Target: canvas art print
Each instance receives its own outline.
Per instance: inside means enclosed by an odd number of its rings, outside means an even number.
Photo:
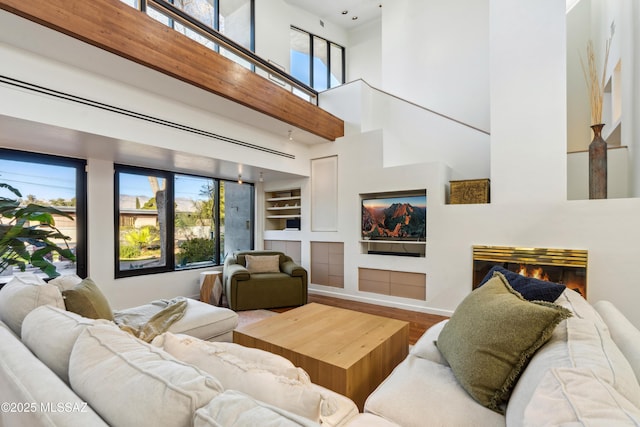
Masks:
[[[374,240],[408,240],[415,241],[426,240],[426,195],[414,196],[391,197],[364,199],[362,203],[362,238]]]

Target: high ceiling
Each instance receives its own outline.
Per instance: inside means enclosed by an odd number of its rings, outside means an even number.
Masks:
[[[348,30],[352,29],[364,24],[380,18],[383,0],[324,0],[320,1],[316,0],[284,0],[288,3],[299,8],[318,16],[321,20],[329,22]],[[344,11],[348,12],[343,14]]]

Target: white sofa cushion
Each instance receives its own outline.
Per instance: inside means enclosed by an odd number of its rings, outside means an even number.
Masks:
[[[264,403],[257,401],[246,395],[237,391],[228,390],[212,399],[209,404],[197,410],[194,419],[194,427],[253,427],[257,426],[280,427],[311,427],[321,425],[312,421]]]
[[[36,308],[42,305],[52,305],[64,310],[65,306],[61,293],[57,287],[46,283],[33,274],[25,274],[13,278],[10,282],[4,285],[0,290],[0,320],[4,322],[16,335],[21,336],[22,323],[27,314]]]
[[[346,425],[345,423],[345,427],[402,427],[397,424],[391,421],[385,419],[381,417],[368,413],[361,413],[350,419]]]
[[[468,427],[506,426],[504,416],[477,403],[459,384],[450,368],[441,364],[409,354],[405,360],[401,362],[365,402],[364,411],[393,421],[404,427],[445,426]]]
[[[53,426],[76,427],[107,427],[107,425],[84,400],[79,397],[59,378],[30,351],[4,323],[0,322],[0,381],[0,403],[15,405],[16,412],[12,412],[10,407],[0,413],[0,426]],[[24,410],[26,404],[29,411]],[[16,410],[23,407],[22,411]]]
[[[108,424],[116,426],[140,426],[144,425],[191,426],[195,411],[206,404],[223,390],[219,382],[214,378],[193,366],[177,360],[162,350],[146,343],[122,331],[114,325],[95,325],[86,328],[79,336],[73,348],[70,359],[69,376],[72,388],[97,411]]]
[[[216,358],[244,371],[255,370],[262,370],[305,383],[311,383],[308,374],[302,369],[296,366],[286,358],[263,350],[246,347],[238,344],[225,342],[209,342],[184,334],[175,334],[168,332],[158,336],[152,341],[152,345],[160,347],[173,356],[180,360],[185,360],[202,356]]]
[[[507,406],[507,424],[514,426],[522,425],[525,409],[542,379],[551,368],[582,368],[592,370],[597,377],[608,384],[632,402],[640,402],[640,387],[629,363],[615,344],[607,332],[591,320],[576,318],[569,318],[562,322],[556,329],[550,341],[537,352],[532,359],[516,385]]]
[[[331,417],[338,414],[338,420],[330,421],[336,425],[344,418],[351,415],[355,404],[345,397],[347,405],[345,410],[345,401],[335,399],[335,394],[310,382],[308,375],[301,369],[283,371],[282,367],[274,368],[275,362],[255,363],[261,354],[260,350],[249,349],[239,350],[234,346],[221,346],[217,343],[206,342],[184,335],[176,335],[167,332],[163,338],[163,349],[178,359],[191,364],[209,373],[219,380],[224,388],[239,391],[259,400],[315,421],[320,421],[322,417]],[[242,354],[246,356],[251,353],[247,360],[238,356]],[[277,372],[285,372],[284,376]]]
[[[590,303],[577,292],[567,288],[555,302],[555,303],[568,309],[573,313],[573,317],[589,321],[591,322],[603,331],[608,332],[608,329],[606,324],[598,313]]]
[[[187,297],[187,307],[184,316],[175,322],[169,327],[169,331],[176,334],[185,334],[205,340],[225,340],[230,341],[232,338],[232,332],[238,324],[238,314],[227,308],[217,307]],[[132,311],[134,312],[143,311],[147,309],[153,312],[157,312],[157,307],[153,307],[151,303],[143,306],[120,310],[114,312],[114,317],[118,317]]]
[[[594,304],[594,307],[608,326],[611,337],[629,362],[637,378],[640,382],[640,332],[610,301],[600,301]]]
[[[446,360],[438,349],[435,343],[441,331],[448,321],[450,319],[446,319],[439,322],[429,328],[418,340],[410,350],[410,354],[447,366],[449,365]]]
[[[98,322],[108,324],[107,320],[97,320],[85,318],[79,315],[48,305],[37,307],[25,317],[22,326],[22,340],[33,353],[65,382],[69,383],[68,371],[71,352],[77,338],[85,328]]]
[[[640,409],[634,405],[590,369],[577,368],[553,368],[546,373],[525,409],[523,425],[527,427],[584,426],[640,426]]]

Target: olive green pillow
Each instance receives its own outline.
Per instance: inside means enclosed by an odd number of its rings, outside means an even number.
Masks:
[[[534,353],[550,338],[553,331],[560,321],[571,316],[571,311],[552,303],[539,301],[528,301],[512,288],[501,273],[496,273],[487,283],[474,291],[462,301],[440,333],[436,343],[438,348],[449,364],[456,378],[466,391],[479,403],[497,412],[503,413],[501,406],[508,398],[520,374]]]
[[[98,287],[90,278],[86,278],[71,289],[66,290],[62,292],[66,309],[87,318],[113,320],[113,314],[110,306],[107,300]]]

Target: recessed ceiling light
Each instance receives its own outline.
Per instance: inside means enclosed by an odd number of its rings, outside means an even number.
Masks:
[[[340,13],[342,13],[342,15],[344,15],[348,14],[348,10],[344,10]]]
[[[359,18],[357,16],[353,16],[351,19],[355,21],[356,20]]]

